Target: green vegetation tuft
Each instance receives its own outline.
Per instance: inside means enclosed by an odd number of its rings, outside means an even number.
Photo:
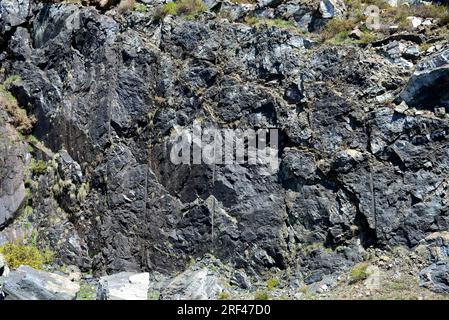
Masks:
[[[253,16],[248,16],[246,17],[245,18],[245,22],[249,25],[257,27],[265,25],[269,27],[276,27],[282,29],[291,29],[293,30],[297,28],[295,22],[291,20],[277,19],[258,18]]]
[[[47,170],[47,164],[46,162],[42,160],[38,160],[32,159],[29,167],[32,173],[36,175],[40,175],[46,172]]]
[[[37,247],[29,245],[20,245],[9,243],[0,247],[0,253],[4,255],[8,265],[11,269],[15,269],[22,265],[26,265],[36,269],[41,270],[45,264],[49,264],[53,263],[54,257],[54,253],[50,250],[47,249],[40,251]]]
[[[230,300],[231,298],[231,297],[230,293],[226,291],[222,291],[218,296],[218,300]]]
[[[267,281],[267,286],[268,290],[272,290],[276,288],[279,284],[279,280],[274,278],[272,278]]]
[[[162,16],[170,15],[185,16],[191,18],[199,14],[204,13],[207,9],[206,5],[200,0],[178,0],[178,1],[166,3],[162,8],[160,14]]]
[[[81,283],[80,285],[80,289],[76,296],[76,300],[96,300],[96,291],[95,287],[86,283]]]
[[[132,11],[142,13],[147,13],[148,11],[148,9],[146,5],[142,3],[135,3],[133,7]]]
[[[367,271],[369,264],[364,262],[365,263],[360,263],[355,266],[351,271],[349,277],[349,281],[351,284],[367,279],[370,274]]]
[[[256,291],[254,298],[254,300],[269,300],[269,296],[267,292],[265,291]]]
[[[17,81],[21,81],[20,77],[16,76],[11,76],[5,80],[3,84],[0,84],[0,107],[3,107],[10,115],[12,119],[12,123],[20,132],[24,134],[29,133],[32,129],[35,122],[36,121],[34,117],[28,117],[26,110],[20,107],[16,99],[9,90],[11,85]]]

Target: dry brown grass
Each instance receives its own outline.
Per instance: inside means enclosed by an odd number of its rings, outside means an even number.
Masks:
[[[8,112],[11,117],[11,124],[15,126],[21,133],[26,134],[30,133],[36,121],[35,117],[28,117],[26,110],[22,109],[13,95],[8,91],[4,85],[0,85],[0,108],[4,108]]]

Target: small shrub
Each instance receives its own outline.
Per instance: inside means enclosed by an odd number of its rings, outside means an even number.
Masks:
[[[278,286],[279,285],[279,281],[277,279],[273,278],[272,278],[267,281],[267,286],[268,290],[272,290]]]
[[[444,5],[434,4],[429,4],[427,5],[420,5],[413,7],[413,12],[415,16],[419,16],[425,18],[429,18],[440,19],[446,17],[448,14],[449,9],[448,7]]]
[[[133,9],[133,11],[141,13],[147,13],[148,11],[148,9],[146,5],[142,3],[135,3]]]
[[[10,84],[15,81],[19,81],[15,78],[9,77],[5,82],[5,83],[0,85],[0,107],[3,107],[9,113],[12,118],[12,123],[20,132],[25,134],[31,131],[36,120],[34,117],[28,117],[26,110],[22,109],[19,105],[16,99],[7,89]]]
[[[201,13],[206,12],[207,8],[201,0],[177,0],[179,1],[166,3],[161,10],[161,15],[163,16],[167,15],[190,16],[194,16]]]
[[[22,265],[27,265],[38,270],[43,268],[43,265],[46,264],[52,263],[54,254],[49,250],[39,251],[39,249],[34,246],[20,245],[8,243],[0,247],[0,252],[4,255],[8,265],[11,269],[15,269]]]
[[[248,16],[243,20],[249,25],[258,27],[262,25],[265,25],[269,27],[276,27],[282,29],[296,29],[296,25],[294,21],[281,19],[273,19],[259,18],[252,16]]]
[[[231,296],[229,292],[223,291],[219,294],[218,299],[221,300],[230,300]]]
[[[29,167],[32,173],[36,175],[40,175],[46,172],[47,168],[47,166],[46,162],[42,160],[38,160],[32,159]]]
[[[268,293],[264,291],[256,291],[254,298],[254,300],[268,300],[269,298]]]
[[[363,44],[368,44],[375,41],[377,39],[376,35],[369,31],[370,30],[364,30],[362,34],[360,39],[359,42]]]
[[[356,26],[356,22],[351,19],[331,19],[326,25],[321,35],[324,40],[334,40],[331,42],[339,43],[343,42],[349,38],[349,34]]]
[[[89,192],[89,185],[85,183],[83,183],[78,191],[77,196],[77,200],[81,203],[85,201]]]
[[[351,284],[367,279],[370,274],[367,271],[369,264],[367,263],[359,263],[361,264],[357,264],[351,271],[349,277],[349,281]]]
[[[165,16],[166,15],[176,15],[177,13],[177,4],[174,2],[168,2],[170,3],[166,3],[162,8],[162,9],[161,13]]]
[[[96,288],[86,283],[81,283],[80,285],[80,289],[76,296],[76,300],[96,300]]]

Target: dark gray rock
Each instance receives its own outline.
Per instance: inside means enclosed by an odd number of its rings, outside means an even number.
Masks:
[[[8,124],[9,118],[5,111],[1,101],[0,102],[0,189],[0,229],[3,229],[15,216],[23,205],[26,197],[24,182],[25,178],[26,158],[26,145],[20,138],[17,132],[12,126]]]
[[[31,13],[31,5],[29,0],[5,0],[0,3],[0,18],[2,21],[0,28],[1,33],[8,32],[10,31],[12,27],[16,27],[27,23]]]
[[[420,273],[420,285],[428,289],[438,293],[442,293],[449,294],[449,264],[446,260],[446,262],[440,262],[432,265],[424,269]]]
[[[231,280],[231,283],[234,284],[243,289],[250,290],[252,289],[252,285],[250,280],[249,278],[244,271],[239,271],[234,272],[233,276]]]
[[[79,290],[79,285],[62,276],[37,270],[27,266],[22,266],[11,272],[4,282],[4,290],[7,300],[74,300]]]
[[[442,51],[435,54],[419,64],[405,89],[401,94],[402,99],[410,106],[415,107],[420,109],[424,109],[442,106],[449,108],[449,96],[446,88],[449,86],[449,48]]]
[[[185,269],[188,261],[213,253],[218,258],[252,275],[270,270],[295,268],[307,283],[317,282],[360,261],[365,248],[372,246],[416,245],[428,235],[448,228],[448,121],[387,106],[388,97],[396,98],[407,83],[410,73],[399,64],[391,63],[391,57],[405,59],[394,40],[420,43],[422,36],[413,35],[390,38],[373,45],[393,49],[384,55],[355,46],[320,46],[291,30],[264,26],[256,27],[203,17],[194,21],[168,16],[161,20],[131,12],[119,17],[112,11],[105,15],[94,8],[67,4],[39,4],[26,15],[15,12],[19,20],[25,17],[26,23],[10,26],[1,19],[1,36],[9,47],[1,63],[7,75],[18,74],[23,81],[13,87],[14,96],[39,120],[33,133],[53,151],[63,150],[51,161],[48,172],[40,176],[37,190],[33,192],[33,206],[39,243],[48,244],[57,252],[57,262],[100,273],[153,271],[172,273]],[[278,128],[280,170],[270,176],[262,165],[174,165],[168,157],[173,135],[183,129],[191,129],[199,122],[203,128]],[[254,15],[290,18],[308,29],[323,22],[308,6],[297,1],[278,2],[266,1],[254,11]],[[189,274],[174,284],[167,297],[194,296],[194,280],[211,286],[211,292],[201,293],[200,297],[212,297],[220,287],[204,271],[200,276]],[[427,85],[440,85],[417,72],[405,90],[407,103],[420,98]],[[444,51],[419,68],[443,76],[447,61]],[[234,4],[238,21],[247,14],[247,7]],[[446,91],[440,90],[432,95],[443,106]],[[412,50],[405,53],[412,61],[421,59]]]

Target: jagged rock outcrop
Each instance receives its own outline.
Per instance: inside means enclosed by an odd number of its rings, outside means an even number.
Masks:
[[[449,266],[447,261],[443,262],[441,261],[426,268],[421,271],[420,276],[420,285],[438,293],[449,293]]]
[[[435,107],[444,107],[449,108],[449,94],[447,89],[449,85],[449,49],[445,49],[422,62],[417,66],[416,70],[402,94],[402,98],[411,106],[423,109],[432,109]]]
[[[94,8],[71,4],[46,4],[31,2],[29,10],[2,11],[14,16],[0,22],[3,53],[0,62],[8,75],[19,75],[22,81],[13,85],[12,93],[38,119],[33,134],[56,154],[49,162],[49,169],[41,175],[33,200],[35,220],[40,231],[39,239],[57,250],[59,262],[77,265],[84,270],[92,269],[97,273],[142,270],[168,272],[184,269],[189,259],[209,253],[253,275],[268,269],[298,269],[297,277],[307,283],[317,282],[362,260],[365,249],[370,246],[384,247],[398,245],[415,246],[430,233],[449,229],[448,169],[449,121],[431,115],[400,111],[392,103],[406,90],[402,97],[411,106],[422,108],[420,103],[413,104],[420,90],[433,82],[431,67],[439,74],[445,70],[438,63],[421,64],[422,76],[412,75],[410,69],[375,51],[354,46],[339,47],[321,46],[296,32],[273,27],[257,27],[206,18],[194,21],[168,16],[159,21],[152,16],[102,14]],[[199,122],[203,128],[278,128],[280,133],[279,155],[281,168],[277,174],[265,175],[258,165],[175,165],[170,162],[168,148],[175,130],[191,129]],[[2,8],[19,0],[0,0]],[[441,92],[439,103],[447,98]]]

